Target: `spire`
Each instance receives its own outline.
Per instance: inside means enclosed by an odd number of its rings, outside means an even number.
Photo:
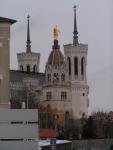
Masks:
[[[78,34],[77,27],[76,14],[76,7],[78,7],[74,5],[73,9],[74,7],[74,26],[73,39],[73,44],[78,44]]]
[[[30,37],[30,33],[29,24],[29,20],[30,16],[28,15],[27,19],[28,17],[28,22],[27,33],[27,39],[26,43],[27,43],[26,47],[26,51],[27,53],[31,52],[31,47],[30,43],[31,45]]]

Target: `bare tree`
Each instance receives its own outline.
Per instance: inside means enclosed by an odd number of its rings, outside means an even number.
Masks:
[[[113,121],[109,114],[109,112],[101,111],[97,111],[99,112],[92,112],[92,117],[94,121],[96,128],[96,132],[98,133],[97,136],[100,137],[106,138],[111,137],[113,137]]]
[[[110,117],[109,112],[99,111],[97,112],[92,112],[91,116],[84,122],[82,133],[82,137],[85,138],[106,138],[113,137],[113,121]]]
[[[79,139],[82,131],[82,127],[81,120],[79,119],[74,119],[72,115],[68,115],[65,119],[65,121],[64,126],[60,127],[59,133],[59,137],[57,138],[62,139]]]
[[[37,106],[41,106],[42,105],[41,96],[42,92],[41,94],[41,90],[39,91],[37,91],[26,85],[25,85],[19,89],[15,90],[11,89],[10,94],[11,92],[10,100],[11,104],[11,108],[14,109],[21,109],[22,102],[25,102],[25,107],[31,109]]]

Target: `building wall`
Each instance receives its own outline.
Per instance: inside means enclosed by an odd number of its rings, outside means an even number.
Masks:
[[[48,104],[50,105],[52,109],[55,109],[63,111],[64,115],[66,113],[64,112],[69,112],[70,115],[72,112],[72,105],[70,101],[62,101],[59,100],[55,101],[46,101],[44,102],[44,106],[46,106],[47,108]]]
[[[69,86],[63,85],[57,85],[55,86],[52,85],[48,86],[44,86],[43,89],[43,96],[44,100],[47,100],[47,92],[51,92],[52,96],[50,100],[57,101],[55,100],[63,100],[63,99],[61,99],[61,92],[66,92],[66,99],[64,99],[66,101],[71,101],[70,92],[70,86],[68,85]]]
[[[10,92],[9,89],[9,83],[10,79],[9,70],[10,63],[9,59],[10,47],[9,49],[10,45],[10,29],[11,23],[0,23],[0,108],[9,108],[9,103],[8,105]]]
[[[61,111],[60,113],[57,109],[55,112],[55,109],[51,109],[51,107],[49,111],[49,109],[45,110],[47,109],[43,110],[39,110],[40,122],[40,128],[51,128],[55,130],[58,130],[60,126],[61,127],[62,127],[64,123],[64,113]],[[47,108],[46,106],[45,108]]]
[[[109,139],[110,138],[106,139],[94,139],[80,140],[73,140],[72,143],[72,149],[74,146],[75,149],[79,149],[84,148],[82,149],[87,148],[94,148],[98,149],[96,148],[106,149],[110,149],[110,146],[113,145],[113,138]]]

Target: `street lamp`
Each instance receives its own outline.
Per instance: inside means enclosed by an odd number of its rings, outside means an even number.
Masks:
[[[28,107],[29,95],[30,92],[28,90],[27,95],[27,105],[26,106],[28,110]]]

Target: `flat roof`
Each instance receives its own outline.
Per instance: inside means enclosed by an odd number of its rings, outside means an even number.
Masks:
[[[46,140],[39,140],[39,147],[48,146],[50,146],[50,139]],[[71,141],[63,140],[57,140],[56,138],[56,145],[61,144],[66,144],[71,143]]]

